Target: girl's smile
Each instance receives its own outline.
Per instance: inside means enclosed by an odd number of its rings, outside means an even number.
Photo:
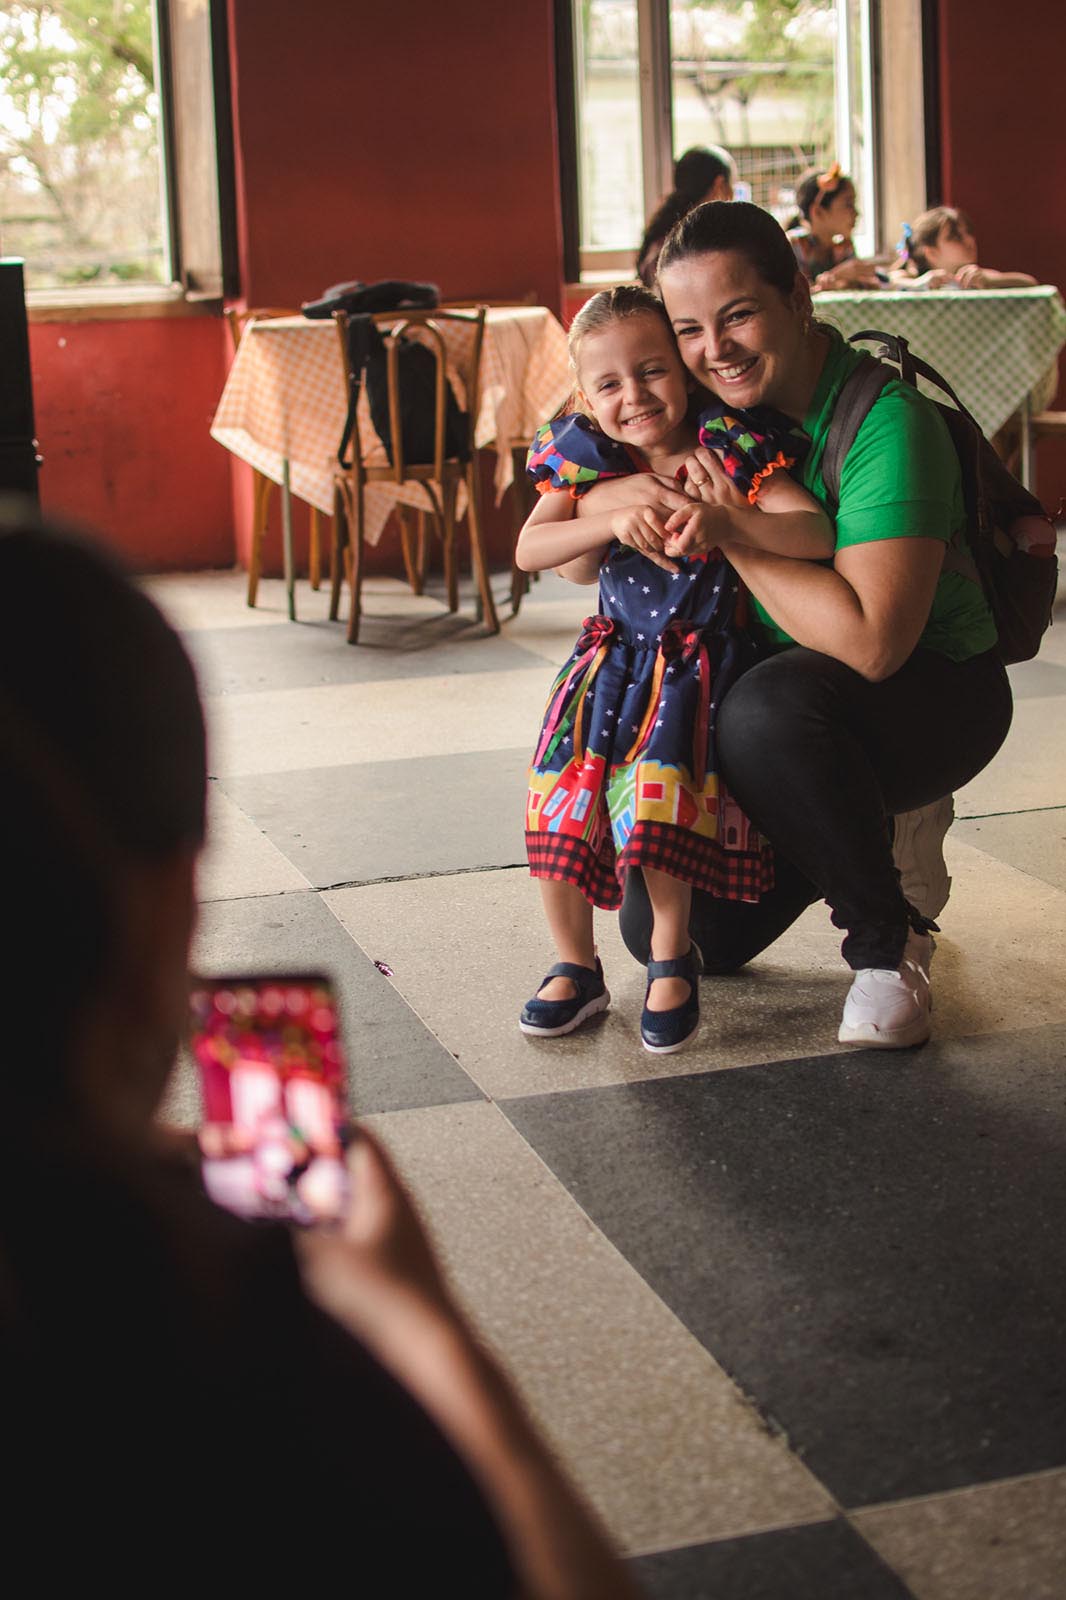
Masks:
[[[585,401],[602,431],[613,439],[642,449],[671,450],[686,445],[688,381],[669,329],[659,315],[642,311],[619,319],[600,331],[588,333],[581,339],[577,356],[578,376]]]

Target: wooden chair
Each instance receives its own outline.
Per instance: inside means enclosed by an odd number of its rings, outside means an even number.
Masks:
[[[247,606],[255,608],[260,573],[262,545],[266,529],[270,494],[275,485],[269,477],[253,467],[253,522],[248,577]],[[224,313],[236,353],[246,325],[253,319],[262,320],[301,315],[294,308],[260,307],[241,311],[228,307]],[[312,589],[319,590],[321,579],[320,513],[316,507],[309,506],[309,578]]]
[[[448,609],[459,609],[455,545],[456,509],[460,485],[466,484],[472,567],[478,590],[480,615],[490,633],[500,631],[481,536],[477,464],[474,447],[485,311],[483,304],[474,311],[386,312],[374,316],[386,342],[389,413],[393,460],[390,464],[380,441],[356,415],[348,450],[349,464],[335,476],[333,560],[330,618],[338,616],[342,572],[347,568],[351,592],[347,642],[358,642],[365,531],[364,493],[374,485],[418,486],[441,536]],[[435,362],[434,457],[430,463],[410,463],[404,459],[399,384],[399,340],[407,334],[417,338],[431,351]],[[441,329],[443,324],[465,324],[467,354],[455,364],[465,388],[464,447],[462,455],[447,456],[445,449],[448,351]],[[403,522],[404,560],[411,586],[421,593],[427,555],[425,516],[420,516],[416,547],[412,542],[408,519]],[[342,363],[349,394],[353,383],[346,313],[336,312],[335,317]]]

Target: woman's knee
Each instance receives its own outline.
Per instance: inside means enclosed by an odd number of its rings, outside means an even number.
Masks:
[[[726,771],[743,772],[751,763],[762,767],[769,757],[782,755],[807,743],[812,722],[832,717],[834,704],[839,703],[850,670],[828,656],[795,647],[759,663],[739,679],[730,689],[722,702],[717,725],[719,755]]]

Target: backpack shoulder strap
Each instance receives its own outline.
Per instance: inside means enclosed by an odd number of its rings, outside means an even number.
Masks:
[[[880,348],[877,354],[880,359],[887,359],[897,365],[901,379],[917,388],[917,379],[921,377],[948,397],[957,411],[967,418],[979,432],[979,426],[946,378],[934,368],[911,351],[908,341],[901,335],[890,334],[880,330],[864,330],[849,336],[849,343],[855,344],[868,341],[879,343]]]
[[[821,463],[822,478],[834,509],[839,503],[841,473],[843,463],[865,418],[884,388],[895,376],[891,369],[871,356],[864,355],[860,363],[846,380],[839,393],[826,441]]]

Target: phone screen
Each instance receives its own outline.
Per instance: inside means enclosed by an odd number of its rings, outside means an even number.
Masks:
[[[344,1159],[345,1065],[339,1037],[336,999],[329,980],[321,975],[271,976],[195,979],[191,999],[191,1046],[199,1071],[204,1112],[200,1136],[204,1185],[213,1201],[242,1216],[290,1220],[305,1225],[338,1219],[346,1207],[347,1171]]]

